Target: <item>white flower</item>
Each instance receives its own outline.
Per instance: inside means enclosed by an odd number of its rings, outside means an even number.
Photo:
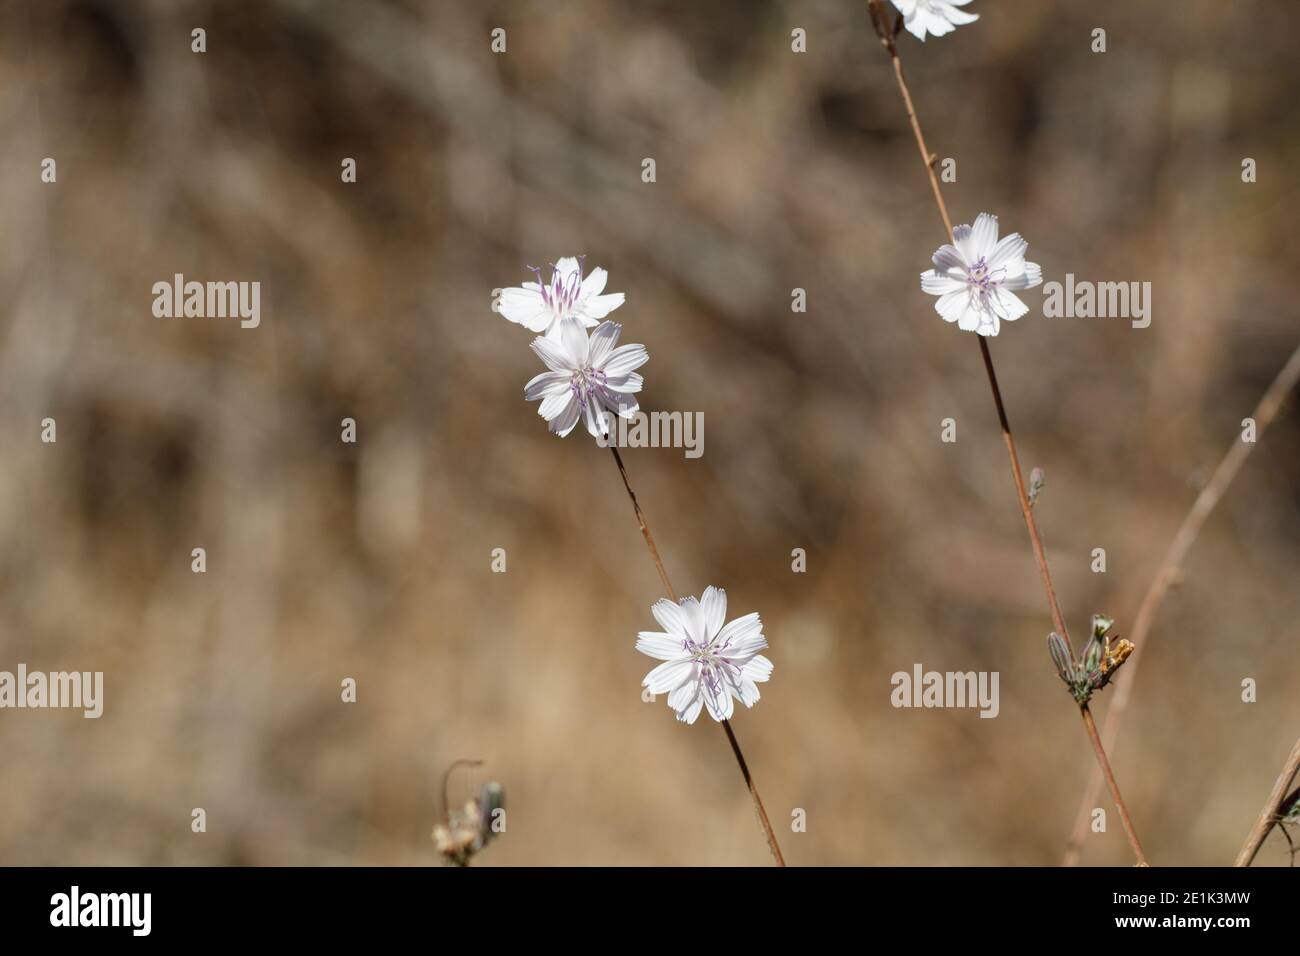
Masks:
[[[632,418],[640,408],[632,395],[642,389],[643,379],[634,370],[649,360],[644,345],[630,344],[615,348],[622,326],[606,320],[589,335],[576,319],[565,319],[560,323],[556,335],[536,338],[530,346],[550,370],[534,377],[525,386],[526,401],[542,400],[538,412],[549,424],[551,431],[564,438],[584,418],[588,431],[596,437],[608,434],[609,424],[605,414],[606,409],[625,418]]]
[[[1029,308],[1011,292],[1035,287],[1042,282],[1040,266],[1023,258],[1029,244],[1015,232],[999,241],[997,216],[981,212],[973,225],[960,225],[953,230],[954,243],[941,246],[932,257],[936,267],[921,274],[921,289],[939,297],[934,308],[948,322],[957,322],[960,329],[994,337],[998,334],[1001,320],[1014,321],[1026,313]]]
[[[924,43],[927,32],[935,36],[941,36],[952,32],[956,26],[968,24],[978,19],[978,15],[968,13],[956,8],[967,5],[971,0],[892,0],[893,4],[903,15],[905,28]]]
[[[604,269],[596,268],[587,276],[582,275],[582,257],[563,257],[553,264],[550,281],[543,285],[540,269],[530,267],[538,280],[521,286],[503,289],[497,301],[496,310],[511,322],[521,325],[535,333],[550,333],[551,338],[557,338],[560,321],[567,318],[577,319],[585,327],[593,327],[624,302],[624,293],[602,294],[608,276]]]
[[[694,596],[682,599],[677,605],[663,598],[650,608],[655,618],[666,632],[639,632],[635,649],[663,662],[648,673],[642,683],[653,694],[667,693],[667,702],[681,721],[693,724],[703,706],[717,722],[731,718],[734,708],[733,698],[750,707],[760,699],[757,683],[769,680],[774,665],[758,652],[767,647],[758,613],[751,613],[726,624],[726,591],[709,586],[698,601]]]

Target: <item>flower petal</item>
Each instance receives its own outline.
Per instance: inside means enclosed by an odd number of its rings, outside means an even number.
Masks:
[[[562,412],[550,422],[550,431],[562,438],[567,436],[576,426],[580,418],[581,412],[579,403],[576,398],[571,396]]]
[[[597,320],[602,319],[623,304],[625,300],[625,293],[615,293],[603,295],[594,295],[582,301],[577,311],[594,325]]]
[[[555,315],[546,305],[539,292],[523,288],[513,287],[501,290],[497,303],[496,311],[509,321],[522,326],[535,333],[542,333],[554,322]]]
[[[710,640],[719,634],[725,622],[727,602],[725,590],[709,586],[704,591],[700,601],[704,616],[706,638]]]
[[[671,636],[681,639],[687,639],[691,637],[688,620],[684,611],[679,605],[665,598],[661,598],[651,606],[651,612],[659,624]]]
[[[659,660],[671,660],[685,657],[687,653],[683,646],[682,639],[663,632],[642,631],[638,633],[635,648],[638,652]]]
[[[667,693],[677,688],[685,682],[690,680],[696,667],[695,662],[688,657],[664,662],[650,671],[643,680],[642,685],[653,694]]]
[[[970,242],[973,253],[972,262],[976,262],[982,258],[987,259],[992,253],[997,243],[998,237],[998,220],[995,215],[987,213],[980,213],[973,224],[970,238]]]
[[[769,679],[774,667],[771,661],[762,655],[756,655],[742,667],[742,675],[744,679],[760,682],[765,682]]]
[[[702,683],[705,706],[714,720],[719,722],[730,719],[734,712],[734,704],[732,696],[725,683],[720,681],[712,685],[707,682]]]
[[[617,342],[621,331],[621,325],[613,322],[603,322],[590,334],[588,360],[592,368],[600,368],[613,349]]]
[[[694,699],[690,705],[686,710],[678,712],[677,719],[692,725],[696,721],[703,706],[703,696],[697,693]]]
[[[628,374],[647,362],[649,357],[644,345],[638,344],[627,344],[614,349],[604,361],[602,368],[608,378],[620,377]]]
[[[687,623],[688,633],[692,640],[699,644],[708,644],[708,637],[706,633],[704,612],[698,599],[692,595],[679,600],[679,604]]]
[[[583,409],[586,426],[589,433],[593,438],[602,438],[609,434],[609,422],[607,414],[598,402],[589,399]]]
[[[955,271],[964,274],[971,263],[964,259],[956,247],[951,244],[945,244],[938,249],[932,257],[932,261],[939,272]]]
[[[606,284],[608,275],[605,269],[596,267],[587,275],[583,279],[579,297],[580,301],[590,297],[598,296],[603,290]]]
[[[573,369],[582,368],[588,365],[589,349],[589,342],[588,335],[581,323],[573,319],[565,319],[560,322],[560,330],[559,335],[563,350],[573,364]]]
[[[971,297],[968,291],[964,288],[941,295],[934,305],[936,310],[946,322],[958,321],[965,313],[971,309]]]
[[[624,376],[607,379],[603,387],[607,392],[632,394],[641,391],[644,383],[642,376],[635,372]]]
[[[545,396],[542,400],[538,410],[539,415],[548,423],[567,412],[569,404],[576,404],[576,399],[572,392],[566,389],[565,391]]]
[[[945,273],[939,273],[934,270],[928,270],[920,275],[921,287],[924,292],[934,295],[942,295],[963,290],[967,284],[962,280],[951,276]]]
[[[1003,288],[1018,291],[1034,287],[1042,283],[1041,267],[1036,263],[1024,261],[1022,273],[1007,279],[1003,284]]]
[[[740,666],[744,665],[756,654],[768,646],[759,616],[756,612],[728,623],[721,631],[714,642],[716,653],[724,659]]]
[[[1003,287],[998,289],[996,293],[998,301],[1000,318],[1010,321],[1014,321],[1026,314],[1030,310],[1026,304],[1010,291]]]
[[[525,385],[525,401],[532,401],[569,391],[571,378],[570,374],[563,372],[547,372],[539,373]]]
[[[1001,268],[1007,270],[1007,275],[1017,275],[1022,271],[1024,254],[1028,247],[1028,242],[1017,233],[1012,233],[997,242],[987,260],[987,265],[990,272]]]
[[[571,373],[577,369],[577,365],[558,339],[547,336],[534,339],[530,346],[552,372]]]
[[[693,669],[688,678],[668,693],[667,702],[669,707],[679,712],[688,708],[700,698],[700,686],[699,665],[692,662]]]

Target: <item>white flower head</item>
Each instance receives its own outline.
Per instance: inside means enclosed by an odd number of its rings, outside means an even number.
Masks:
[[[644,345],[632,344],[615,347],[621,330],[621,325],[608,321],[601,323],[590,335],[576,319],[568,318],[559,322],[556,336],[537,337],[530,346],[549,369],[530,380],[525,387],[525,400],[541,400],[538,413],[549,423],[550,431],[563,438],[583,419],[594,438],[608,435],[610,420],[606,415],[607,411],[625,418],[633,418],[640,407],[633,395],[643,388],[642,376],[633,371],[649,360]]]
[[[954,242],[940,247],[931,258],[936,268],[921,274],[921,290],[939,297],[935,308],[945,321],[958,323],[960,329],[988,336],[998,335],[1001,320],[1014,321],[1028,312],[1028,308],[1013,292],[1038,286],[1042,280],[1040,266],[1024,259],[1028,244],[1017,232],[999,240],[997,216],[980,212],[973,225],[959,225],[953,231]]]
[[[641,683],[653,694],[667,693],[667,703],[681,721],[693,724],[703,707],[718,722],[732,717],[735,699],[750,707],[760,699],[757,683],[768,681],[774,664],[758,652],[768,647],[758,613],[751,613],[724,624],[727,606],[725,591],[709,586],[699,600],[689,596],[676,604],[663,598],[650,609],[665,632],[639,632],[635,650],[664,662],[650,671]]]
[[[549,333],[550,337],[557,339],[561,320],[574,319],[586,327],[594,327],[611,312],[624,303],[624,293],[602,294],[608,276],[604,269],[595,268],[587,276],[583,275],[583,257],[563,257],[553,264],[550,279],[543,284],[541,269],[530,267],[537,281],[525,282],[523,286],[502,289],[495,309],[507,319],[536,333]]]
[[[903,15],[905,28],[924,43],[926,35],[942,36],[952,32],[957,26],[971,23],[978,19],[978,15],[968,13],[957,8],[967,5],[971,0],[892,0],[893,4]]]

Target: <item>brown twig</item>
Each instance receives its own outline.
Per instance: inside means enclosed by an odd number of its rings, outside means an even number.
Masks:
[[[1287,791],[1300,769],[1300,739],[1297,739],[1283,768],[1275,782],[1268,799],[1256,823],[1237,857],[1234,865],[1238,867],[1249,867],[1271,829],[1279,822],[1281,805],[1287,798]]]
[[[1149,866],[1121,795],[1104,748],[1102,744],[1089,706],[1085,703],[1080,708],[1085,726],[1097,755],[1099,765],[1108,783],[1124,829],[1140,866]]]
[[[1055,628],[1067,645],[1071,646],[1067,628],[1057,600],[1045,552],[1025,487],[1013,436],[996,376],[990,351],[984,336],[979,336],[978,341],[1008,454],[1014,483]],[[927,146],[904,73],[895,41],[901,20],[896,19],[891,31],[881,0],[868,0],[875,29],[891,61],[896,80],[948,239],[953,240],[952,222],[943,199],[933,157]],[[1140,865],[1148,865],[1087,706],[1082,704],[1081,711],[1096,755],[1098,768],[1106,778],[1133,851]]]
[[[777,865],[782,867],[786,865],[774,832],[740,746],[729,721],[724,719],[721,723],[726,734],[754,804],[755,810],[769,847]],[[610,447],[625,488],[633,506],[640,529],[665,591],[669,598],[675,602],[677,597],[669,579],[645,517],[630,483],[625,466],[616,445],[611,444]]]
[[[1298,345],[1257,404],[1252,416],[1256,424],[1256,443],[1234,440],[1216,468],[1210,480],[1200,492],[1178,530],[1139,605],[1130,637],[1136,648],[1128,660],[1123,681],[1118,681],[1102,727],[1102,744],[1109,752],[1114,749],[1122,716],[1126,710],[1140,661],[1149,642],[1148,637],[1156,614],[1180,573],[1181,566],[1204,524],[1233,480],[1265,429],[1275,418],[1285,398],[1300,380],[1300,347]],[[1101,785],[1100,773],[1094,768],[1082,798],[1066,850],[1064,865],[1077,865],[1081,857],[1090,813],[1095,804]]]

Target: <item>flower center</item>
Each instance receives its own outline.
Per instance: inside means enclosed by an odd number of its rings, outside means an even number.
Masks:
[[[723,667],[731,667],[739,673],[740,667],[721,655],[730,646],[730,640],[716,647],[711,644],[700,644],[685,638],[682,643],[684,649],[691,655],[691,660],[701,665],[701,679],[712,691],[717,692],[721,689],[720,673]]]
[[[549,283],[543,283],[540,269],[536,267],[528,267],[536,276],[544,303],[558,318],[570,317],[577,303],[583,280],[581,264],[584,257],[579,257],[579,268],[565,277],[560,275],[552,264],[552,275]]]
[[[967,270],[967,283],[971,290],[977,293],[982,297],[986,297],[995,291],[1002,282],[1005,276],[1005,270],[1001,269],[990,271],[986,258],[982,257]]]
[[[570,381],[570,388],[581,405],[585,410],[594,392],[606,385],[607,377],[604,371],[586,366],[572,373]]]

